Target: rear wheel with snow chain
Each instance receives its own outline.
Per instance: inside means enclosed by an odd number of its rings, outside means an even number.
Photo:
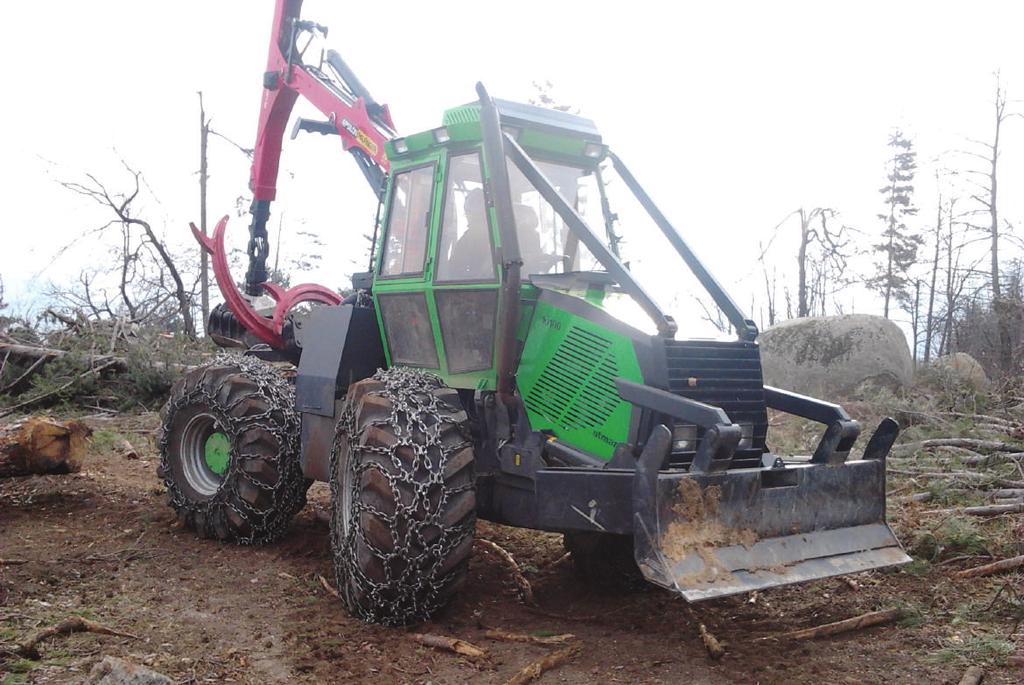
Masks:
[[[174,386],[163,410],[159,445],[161,456],[159,472],[168,490],[171,506],[185,525],[201,536],[244,544],[258,544],[273,541],[283,534],[292,518],[304,505],[309,482],[302,475],[299,459],[299,418],[295,410],[293,389],[270,365],[250,357],[220,357],[209,365],[190,372]]]
[[[349,611],[364,621],[389,625],[403,625],[427,619],[447,603],[464,580],[473,543],[476,518],[473,450],[465,424],[467,419],[457,392],[444,386],[436,376],[410,369],[394,368],[352,385],[338,425],[332,457],[332,509],[331,538],[338,588]]]

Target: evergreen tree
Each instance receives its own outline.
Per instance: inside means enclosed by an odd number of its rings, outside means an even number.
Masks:
[[[878,254],[877,274],[867,280],[867,285],[881,294],[884,299],[884,317],[889,318],[891,301],[906,302],[913,300],[910,291],[911,282],[906,273],[916,261],[918,247],[923,243],[921,236],[911,231],[905,223],[906,218],[916,215],[918,209],[913,206],[914,177],[916,169],[916,154],[912,143],[898,128],[890,137],[888,144],[893,154],[888,161],[888,184],[879,190],[884,199],[885,211],[876,215],[885,225],[881,241],[873,246],[873,251]]]

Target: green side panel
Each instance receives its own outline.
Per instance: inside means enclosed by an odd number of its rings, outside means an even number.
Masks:
[[[632,340],[627,336],[605,329],[582,316],[563,310],[541,299],[536,305],[517,375],[518,386],[526,407],[531,426],[536,430],[547,430],[570,446],[605,460],[610,460],[617,444],[628,441],[632,406],[619,397],[614,381],[618,377],[643,383],[641,371]],[[592,306],[580,300],[580,309],[584,312]]]

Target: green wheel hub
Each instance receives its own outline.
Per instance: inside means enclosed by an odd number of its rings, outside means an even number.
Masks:
[[[196,414],[190,418],[181,433],[180,450],[182,471],[190,487],[203,497],[211,497],[218,492],[227,473],[231,458],[231,442],[213,415],[204,412]]]
[[[227,436],[223,432],[217,431],[209,435],[204,444],[204,456],[205,462],[209,469],[218,475],[222,475],[226,472],[230,457],[230,442]]]

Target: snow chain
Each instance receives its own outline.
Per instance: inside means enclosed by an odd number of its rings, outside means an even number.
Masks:
[[[462,427],[458,428],[463,439],[446,446],[441,434],[446,423],[451,431],[453,407],[446,406],[434,393],[445,386],[437,376],[418,370],[398,367],[376,373],[373,378],[385,386],[370,393],[387,398],[392,403],[390,415],[376,418],[358,430],[356,424],[355,408],[349,402],[339,420],[331,458],[331,490],[335,503],[342,494],[338,474],[339,462],[350,470],[349,531],[343,531],[340,519],[333,522],[331,532],[338,580],[354,581],[363,591],[368,590],[369,601],[354,602],[345,587],[346,604],[360,619],[388,625],[400,625],[426,619],[444,604],[446,600],[441,591],[449,577],[440,570],[454,549],[475,531],[473,518],[452,527],[442,517],[450,499],[474,487],[472,483],[457,487],[446,487],[443,470],[449,458],[469,444]],[[397,510],[388,515],[360,498],[361,475],[372,468],[387,480]],[[388,524],[394,549],[381,551],[367,536],[359,521],[365,512]],[[378,558],[386,576],[383,582],[374,581],[363,572],[356,559],[358,542]],[[395,438],[393,447],[360,444],[360,432],[371,426],[385,427]],[[393,467],[389,472],[364,458],[372,453]],[[351,454],[338,455],[339,436],[347,436]]]
[[[172,398],[165,407],[158,443],[162,455],[160,471],[170,495],[170,505],[177,510],[201,514],[208,521],[227,514],[225,506],[248,524],[252,534],[233,538],[239,544],[262,544],[276,540],[284,533],[291,519],[305,504],[307,483],[302,477],[298,456],[299,452],[300,418],[296,410],[293,388],[274,368],[255,358],[231,355],[220,355],[203,369],[194,382],[191,374],[185,379],[186,389],[180,396]],[[167,457],[173,419],[177,411],[191,405],[205,406],[216,419],[218,427],[230,440],[232,456],[223,475],[222,486],[211,499],[197,502],[185,497],[172,481]],[[225,367],[237,369],[257,387],[257,391],[245,393],[224,407],[218,397],[224,382],[209,378],[209,373]],[[257,488],[271,493],[274,504],[262,512],[239,497],[232,497],[226,485],[244,481]],[[256,429],[265,431],[276,439],[278,450],[274,456],[241,452],[240,437]],[[278,476],[278,483],[265,483],[249,474],[244,466],[252,460],[261,460],[275,465]],[[268,409],[261,413],[232,416],[233,410],[241,403],[254,397],[264,400]]]

